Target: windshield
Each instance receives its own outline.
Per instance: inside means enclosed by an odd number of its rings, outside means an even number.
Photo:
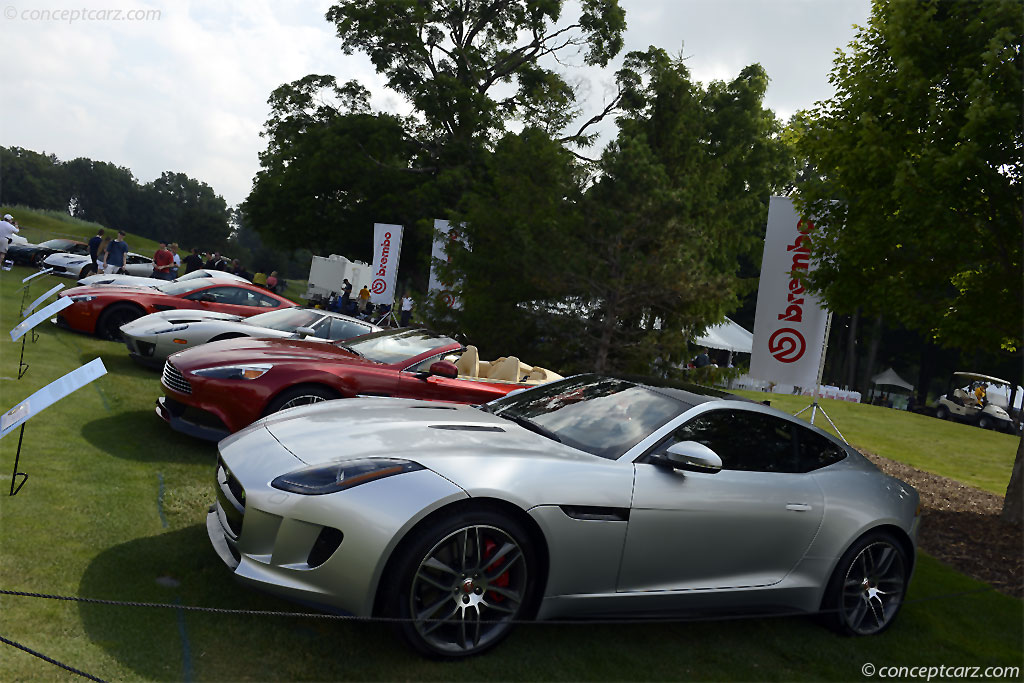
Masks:
[[[75,241],[64,239],[52,239],[40,243],[38,246],[55,249],[67,249],[77,244]]]
[[[525,418],[556,435],[561,442],[600,457],[616,459],[664,424],[693,405],[625,380],[589,375],[582,375],[547,384],[491,402],[487,406],[494,414],[512,419]]]
[[[355,340],[347,340],[339,344],[342,348],[349,349],[368,359],[386,364],[396,364],[442,347],[458,343],[450,338],[424,329],[402,329],[400,330],[388,330],[363,336]]]
[[[172,295],[182,295],[210,285],[211,284],[208,280],[199,278],[195,280],[177,281],[171,281],[157,286],[156,289],[162,292]]]
[[[288,309],[273,311],[250,317],[244,322],[256,326],[286,332],[293,332],[299,327],[310,327],[325,316],[323,311],[299,308],[288,308]]]

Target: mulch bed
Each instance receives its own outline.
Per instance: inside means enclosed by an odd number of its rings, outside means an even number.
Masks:
[[[999,517],[1003,504],[1003,497],[867,452],[860,451],[881,470],[914,486],[921,496],[922,516],[918,541],[923,551],[971,577],[990,584],[999,591],[1018,598],[1024,597],[1024,534],[1021,527],[1004,523]]]

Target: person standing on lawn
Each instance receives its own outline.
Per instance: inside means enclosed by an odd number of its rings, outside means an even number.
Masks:
[[[128,251],[128,246],[124,240],[126,234],[123,230],[118,232],[117,238],[109,244],[105,253],[103,267],[103,272],[109,274],[117,273],[123,270],[126,264],[126,258]]]
[[[160,242],[159,248],[155,253],[153,259],[153,269],[151,277],[164,280],[170,280],[170,269],[173,264],[173,254],[168,250],[165,242]]]
[[[99,260],[100,250],[104,240],[105,229],[100,228],[97,232],[97,234],[90,239],[88,243],[89,254],[90,256],[93,273],[99,273]]]
[[[401,304],[400,327],[408,327],[414,302],[413,298],[406,292],[401,300]]]
[[[11,214],[6,214],[0,222],[0,263],[6,260],[8,247],[14,234],[18,233],[19,229],[15,223]]]
[[[171,251],[173,261],[170,270],[171,279],[177,279],[182,262],[182,260],[178,252],[179,247],[177,243],[172,243],[169,247],[170,253]]]
[[[184,260],[185,269],[184,273],[186,274],[203,267],[203,262],[198,249],[194,247],[189,255]]]

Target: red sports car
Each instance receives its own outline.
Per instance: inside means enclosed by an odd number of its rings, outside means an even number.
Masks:
[[[228,313],[248,317],[253,315],[296,305],[283,297],[250,284],[232,281],[219,281],[208,278],[199,278],[191,280],[168,282],[155,288],[119,286],[77,287],[61,292],[60,297],[70,297],[74,303],[62,311],[56,323],[63,327],[113,340],[121,339],[120,327],[144,315],[174,309],[195,309]]]
[[[484,403],[525,387],[527,383],[460,376],[458,367],[450,360],[465,350],[459,342],[427,330],[403,328],[377,332],[352,339],[331,343],[283,339],[236,339],[212,342],[170,355],[164,366],[161,383],[165,396],[158,398],[156,412],[176,430],[207,440],[218,440],[245,427],[267,414],[299,405],[331,399],[370,396],[398,397],[466,403]]]

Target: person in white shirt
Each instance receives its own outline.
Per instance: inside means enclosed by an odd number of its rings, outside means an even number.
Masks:
[[[411,296],[406,292],[401,301],[401,308],[400,327],[408,327],[414,302]]]
[[[12,214],[5,214],[2,221],[0,221],[0,263],[6,260],[8,246],[11,242],[11,237],[19,232],[19,229],[15,223]]]

